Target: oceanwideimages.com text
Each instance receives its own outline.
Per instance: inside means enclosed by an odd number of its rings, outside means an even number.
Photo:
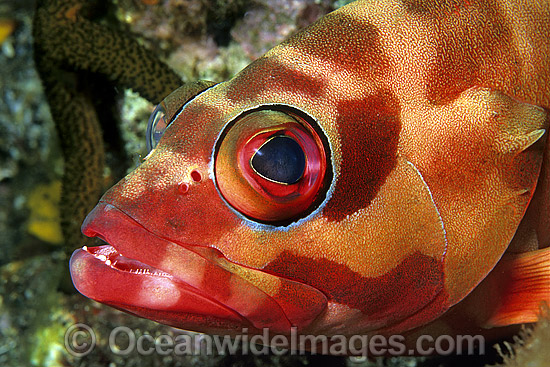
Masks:
[[[264,328],[261,334],[249,335],[247,328],[243,328],[240,334],[234,336],[185,333],[174,335],[163,334],[154,336],[146,333],[142,334],[124,326],[120,326],[113,329],[109,335],[108,346],[113,354],[125,356],[135,353],[142,355],[156,354],[161,355],[231,355],[240,354],[265,355],[302,354],[306,353],[371,357],[387,355],[393,356],[416,355],[420,356],[431,355],[485,355],[485,338],[480,335],[442,335],[435,337],[428,335],[421,335],[412,343],[400,335],[385,336],[381,335],[354,335],[350,336],[336,335],[329,336],[299,334],[295,328],[291,329],[290,335],[271,334],[269,328]],[[85,324],[75,324],[69,328],[65,334],[65,346],[68,352],[77,357],[83,357],[92,352],[96,346],[97,339],[92,328]]]

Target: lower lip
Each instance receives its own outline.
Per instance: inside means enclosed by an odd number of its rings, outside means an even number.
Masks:
[[[213,332],[212,323],[221,329],[243,327],[251,327],[250,323],[231,309],[211,299],[200,291],[166,273],[135,260],[127,258],[121,255],[110,245],[95,247],[85,247],[74,252],[70,261],[71,276],[74,284],[78,291],[89,298],[155,321],[185,329],[207,332]]]

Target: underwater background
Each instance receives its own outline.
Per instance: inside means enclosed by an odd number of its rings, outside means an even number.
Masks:
[[[135,331],[137,335],[178,335],[186,332],[132,316],[87,299],[73,289],[68,270],[68,258],[76,246],[65,244],[60,224],[61,182],[65,164],[60,147],[63,142],[57,133],[33,57],[33,18],[37,4],[35,0],[1,0],[0,5],[0,353],[0,366],[308,366],[323,363],[338,366],[442,366],[484,366],[504,363],[508,366],[550,366],[550,321],[542,319],[533,332],[523,330],[522,335],[503,342],[496,348],[487,344],[487,356],[411,357],[382,357],[366,361],[339,357],[307,355],[254,356],[239,352],[233,355],[140,355],[136,352],[119,356],[108,349],[109,332],[121,324]],[[184,81],[206,80],[219,81],[226,80],[278,43],[323,15],[345,4],[342,0],[116,0],[112,1],[88,1],[86,5],[94,8],[94,22],[135,39],[151,53],[171,66]],[[146,154],[145,133],[148,118],[154,106],[132,91],[112,87],[105,95],[100,88],[88,92],[106,114],[113,114],[118,127],[106,132],[105,142],[107,166],[102,170],[105,189],[137,165]],[[85,356],[74,356],[65,348],[65,335],[70,326],[83,322],[93,329],[97,338],[94,350]],[[64,109],[61,101],[55,108]],[[63,73],[54,78],[66,78]]]

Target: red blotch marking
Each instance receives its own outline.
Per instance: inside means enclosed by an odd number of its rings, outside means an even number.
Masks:
[[[398,118],[399,114],[399,107],[396,98],[389,93],[381,93],[362,100],[343,101],[339,104],[337,124],[341,143],[342,160],[339,177],[332,196],[323,210],[323,215],[331,221],[338,221],[370,204],[396,163],[398,141],[401,124]]]
[[[389,66],[389,60],[385,55],[380,41],[381,37],[380,32],[374,25],[346,14],[341,13],[337,15],[328,15],[288,40],[282,44],[289,46],[325,62],[368,75],[372,74],[381,75]],[[327,83],[324,79],[312,76],[298,70],[303,68],[302,62],[289,57],[285,54],[283,49],[279,54],[277,59],[262,57],[249,66],[233,79],[227,93],[228,98],[238,101],[254,98],[266,90],[270,90],[294,92],[312,98],[318,97],[325,88]]]
[[[325,293],[330,300],[347,305],[352,308],[358,309],[375,322],[383,321],[389,324],[402,320],[420,310],[430,303],[443,290],[443,265],[441,261],[429,256],[416,252],[406,258],[396,267],[384,275],[377,277],[364,277],[343,265],[327,259],[316,260],[284,251],[272,262],[262,270],[281,276],[296,280],[312,286]]]
[[[308,28],[306,32],[301,32],[284,43],[298,49],[302,52],[313,56],[334,65],[338,65],[344,68],[357,72],[361,72],[365,75],[374,74],[380,74],[389,67],[390,62],[383,51],[380,32],[377,27],[356,15],[351,15],[341,12],[329,14]]]
[[[474,86],[482,86],[495,89],[503,89],[506,84],[517,84],[517,66],[519,62],[510,43],[513,38],[504,17],[496,11],[497,7],[489,2],[477,4],[475,8],[467,2],[461,2],[448,7],[445,12],[447,16],[441,17],[440,12],[430,14],[437,25],[433,28],[436,32],[437,50],[436,59],[429,72],[427,83],[427,96],[430,101],[437,104],[443,104],[453,100],[463,91]]]
[[[231,81],[227,91],[227,98],[238,102],[253,99],[267,90],[281,91],[285,91],[315,98],[319,97],[325,87],[326,83],[324,80],[310,76],[303,72],[295,69],[289,61],[287,65],[279,61],[273,59],[262,57],[250,65],[235,77]]]

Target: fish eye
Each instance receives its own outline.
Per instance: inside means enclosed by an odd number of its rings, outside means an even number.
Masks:
[[[273,137],[265,143],[255,152],[250,161],[251,166],[257,174],[268,180],[283,184],[293,184],[302,178],[305,169],[306,159],[305,154],[299,144],[293,138],[282,135]]]
[[[280,106],[281,110],[275,109],[279,106],[267,106],[271,109],[261,108],[244,113],[228,124],[222,133],[216,145],[214,156],[214,176],[218,190],[228,205],[246,217],[257,222],[278,225],[285,225],[306,216],[319,206],[326,196],[332,175],[328,145],[328,141],[313,119],[297,110],[286,106]]]
[[[146,133],[146,141],[148,153],[155,148],[160,140],[166,129],[169,125],[171,121],[167,121],[167,116],[166,109],[163,102],[160,102],[156,107],[149,118]]]
[[[147,127],[146,136],[146,143],[148,152],[151,152],[158,144],[161,138],[168,127],[181,111],[188,102],[209,88],[216,84],[208,81],[198,81],[191,83],[186,83],[165,97],[163,101],[158,104],[150,116]]]

